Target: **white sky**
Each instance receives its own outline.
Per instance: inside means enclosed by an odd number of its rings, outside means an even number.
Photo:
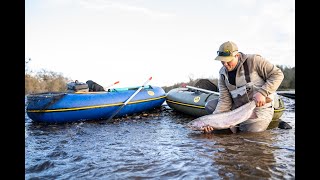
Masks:
[[[66,77],[83,82],[92,80],[104,86],[120,81],[115,87],[137,86],[142,85],[151,75],[153,79],[148,84],[159,86],[170,86],[176,83],[189,81],[189,78],[218,78],[218,71],[222,65],[219,61],[215,61],[216,52],[222,43],[229,40],[234,42],[238,45],[239,51],[247,54],[256,53],[261,55],[271,62],[278,65],[295,66],[295,5],[293,0],[155,0],[25,0],[25,58],[31,60],[27,67],[34,71],[44,69],[60,73]]]

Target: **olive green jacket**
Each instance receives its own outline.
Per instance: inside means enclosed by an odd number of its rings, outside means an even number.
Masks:
[[[218,103],[214,112],[215,113],[223,112],[231,110],[232,105],[232,98],[229,92],[239,87],[243,86],[247,83],[245,79],[245,76],[243,64],[246,60],[248,65],[250,80],[253,83],[255,87],[253,91],[253,94],[258,91],[263,95],[272,99],[274,99],[274,94],[280,85],[283,79],[284,79],[284,75],[282,71],[277,67],[265,59],[261,56],[257,54],[244,54],[240,52],[239,63],[236,74],[236,86],[229,83],[227,71],[224,66],[220,69],[219,74],[219,78],[218,85],[220,94]]]

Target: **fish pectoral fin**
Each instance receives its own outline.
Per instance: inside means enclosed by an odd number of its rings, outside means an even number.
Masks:
[[[234,133],[238,132],[237,131],[237,127],[233,126],[234,127],[230,127],[230,130]]]

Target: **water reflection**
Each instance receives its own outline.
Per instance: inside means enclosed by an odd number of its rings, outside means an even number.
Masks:
[[[273,129],[258,133],[242,132],[235,134],[228,130],[224,130],[222,131],[215,131],[215,133],[203,134],[205,133],[190,133],[189,136],[198,142],[198,145],[204,147],[205,151],[199,152],[199,155],[212,160],[211,166],[217,167],[218,171],[219,177],[229,179],[264,179],[277,178],[281,179],[287,176],[282,169],[279,169],[279,165],[275,157],[275,152],[282,148],[275,145],[277,140],[277,133],[272,133]],[[295,150],[290,148],[286,150],[293,151]],[[293,177],[291,173],[289,176]]]

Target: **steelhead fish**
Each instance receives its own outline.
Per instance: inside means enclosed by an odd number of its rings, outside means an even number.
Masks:
[[[251,101],[251,102],[245,104],[231,111],[215,114],[211,114],[202,116],[195,119],[186,124],[187,127],[192,129],[193,130],[198,130],[202,131],[203,130],[205,126],[211,126],[215,129],[225,129],[232,128],[238,124],[250,118],[257,117],[253,110],[256,106],[255,101]]]

